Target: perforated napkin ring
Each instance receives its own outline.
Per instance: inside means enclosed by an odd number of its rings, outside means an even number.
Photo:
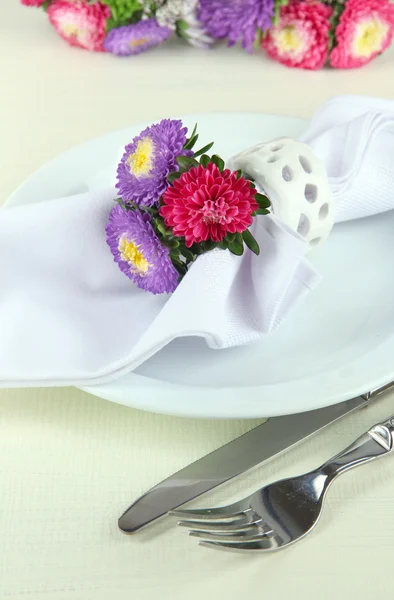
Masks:
[[[280,220],[299,233],[308,243],[308,250],[321,244],[328,238],[334,223],[334,214],[333,198],[324,166],[307,145],[291,138],[283,137],[259,144],[247,149],[230,159],[228,163],[229,168],[233,170],[241,169],[245,174],[255,181],[256,185],[269,196],[272,206],[272,211]]]

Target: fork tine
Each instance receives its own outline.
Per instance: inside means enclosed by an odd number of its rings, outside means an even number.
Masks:
[[[235,532],[242,531],[253,528],[260,533],[269,533],[272,529],[257,515],[255,515],[245,512],[242,518],[223,521],[209,521],[187,520],[182,520],[177,523],[180,527],[185,527],[191,530],[195,530],[213,532]]]
[[[195,528],[210,531],[218,530],[219,531],[232,530],[238,527],[243,527],[249,524],[250,520],[247,515],[240,513],[238,514],[232,515],[225,519],[221,520],[210,520],[186,519],[178,521],[179,526],[191,529]]]
[[[203,509],[178,509],[168,512],[169,515],[181,518],[183,520],[189,518],[193,520],[211,520],[224,519],[228,518],[231,519],[238,515],[242,516],[242,508],[239,502],[234,504],[217,508]]]
[[[255,527],[243,530],[222,532],[212,532],[201,530],[195,530],[189,531],[189,537],[196,537],[204,540],[208,540],[228,542],[238,542],[253,541],[268,538],[271,532],[261,532]]]
[[[237,552],[242,551],[248,552],[253,551],[267,552],[280,549],[279,548],[283,545],[274,538],[266,537],[254,539],[246,541],[200,541],[199,544],[204,547]]]

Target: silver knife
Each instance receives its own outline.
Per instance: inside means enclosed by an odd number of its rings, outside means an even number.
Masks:
[[[308,412],[272,418],[207,455],[187,466],[155,486],[135,501],[119,519],[118,524],[122,531],[129,534],[134,533],[176,508],[252,469],[258,467],[333,423],[348,414],[370,403],[371,399],[385,391],[394,387],[394,381],[366,393],[341,403]]]

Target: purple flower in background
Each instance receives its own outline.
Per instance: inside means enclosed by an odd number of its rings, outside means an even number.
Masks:
[[[107,241],[115,260],[121,271],[131,279],[138,287],[154,294],[171,293],[176,289],[179,281],[179,275],[171,261],[168,248],[162,245],[155,233],[151,224],[149,214],[134,210],[127,211],[117,204],[111,211],[106,229]]]
[[[148,127],[127,146],[117,171],[118,182],[116,186],[124,202],[133,202],[141,206],[151,206],[158,202],[160,197],[168,187],[167,175],[171,172],[178,171],[179,167],[176,158],[181,155],[191,156],[193,152],[182,149],[186,142],[187,127],[183,127],[182,121],[165,119],[159,123]]]
[[[160,26],[155,19],[147,19],[134,24],[124,26],[111,30],[104,41],[104,49],[111,53],[120,56],[126,56],[138,54],[152,47],[159,45],[170,37],[173,33],[170,28]]]
[[[252,51],[258,28],[263,31],[271,28],[274,12],[274,0],[201,0],[199,19],[203,24],[207,33],[217,39],[228,38],[228,42],[230,46],[240,40],[243,48]]]

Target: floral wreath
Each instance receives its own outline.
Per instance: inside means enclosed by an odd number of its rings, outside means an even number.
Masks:
[[[170,293],[175,290],[193,262],[201,255],[215,249],[228,251],[240,257],[246,248],[257,254],[261,251],[250,229],[255,218],[269,213],[270,200],[258,192],[253,182],[239,171],[230,171],[220,156],[207,154],[212,148],[213,142],[197,150],[194,149],[199,137],[196,126],[188,138],[188,129],[182,125],[182,121],[165,119],[148,127],[127,145],[117,170],[117,188],[119,195],[110,213],[106,229],[107,241],[115,261],[123,273],[142,289],[155,294]]]
[[[70,44],[93,51],[102,51],[121,56],[135,55],[162,43],[175,34],[195,46],[205,48],[212,46],[216,41],[226,39],[229,45],[240,43],[249,53],[261,47],[272,58],[288,66],[315,70],[327,65],[336,68],[352,68],[364,65],[386,50],[392,41],[394,30],[394,5],[391,0],[99,0],[20,0],[23,5],[44,8],[50,21],[61,37]]]

